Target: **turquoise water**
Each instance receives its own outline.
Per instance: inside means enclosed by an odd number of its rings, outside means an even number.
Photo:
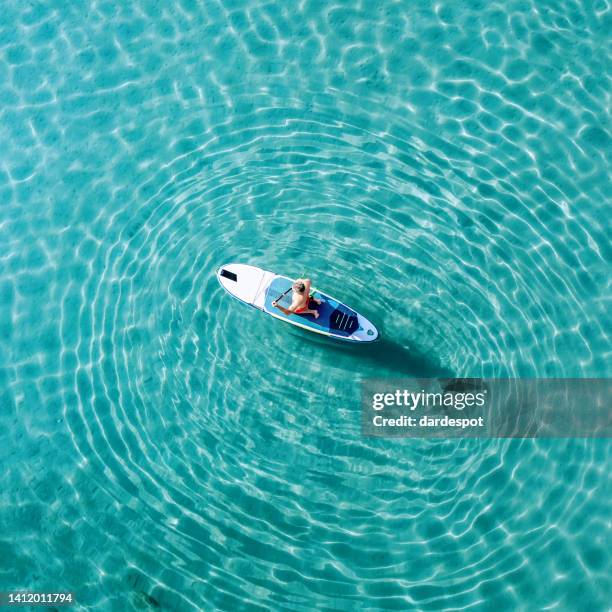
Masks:
[[[606,376],[610,375],[610,45],[610,11],[605,2],[342,2],[184,1],[178,2],[5,2],[0,15],[0,588],[74,590],[81,610],[323,610],[386,609],[605,610],[612,599],[610,535],[610,443],[605,440],[372,440],[360,438],[359,382],[364,376]],[[384,337],[376,346],[344,349],[322,343],[230,299],[214,279],[219,264],[241,261],[292,276],[308,273],[316,285],[371,318]]]

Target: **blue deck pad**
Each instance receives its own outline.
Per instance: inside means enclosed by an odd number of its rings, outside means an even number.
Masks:
[[[356,313],[341,303],[323,293],[317,291],[311,292],[312,296],[321,300],[321,305],[317,305],[311,301],[310,307],[319,311],[320,316],[317,320],[313,315],[299,314],[286,315],[272,305],[277,298],[292,285],[293,280],[283,277],[277,277],[272,282],[268,288],[265,300],[264,310],[288,321],[294,323],[298,323],[307,327],[335,335],[345,337],[351,334],[336,329],[331,330],[330,318],[336,309],[349,315],[355,316]],[[292,294],[290,291],[279,303],[286,308],[290,307],[292,300]]]

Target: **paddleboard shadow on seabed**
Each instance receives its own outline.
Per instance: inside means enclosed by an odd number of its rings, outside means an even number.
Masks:
[[[328,351],[336,352],[347,357],[347,363],[355,364],[357,372],[360,363],[367,363],[388,371],[389,374],[425,378],[454,378],[454,374],[450,369],[442,366],[438,360],[413,348],[409,349],[396,342],[383,337],[373,343],[363,344],[342,342],[323,336],[316,335],[294,327],[289,333],[307,342],[319,345]]]

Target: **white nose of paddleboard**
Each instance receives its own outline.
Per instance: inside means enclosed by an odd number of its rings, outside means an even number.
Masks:
[[[217,275],[220,284],[231,294],[238,299],[249,304],[253,304],[261,287],[262,281],[266,272],[259,268],[251,265],[231,263],[223,266],[218,270]]]

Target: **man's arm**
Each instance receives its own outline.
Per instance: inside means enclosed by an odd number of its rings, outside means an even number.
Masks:
[[[275,302],[272,302],[272,305],[280,310],[286,315],[290,315],[294,313],[295,312],[295,308],[293,305],[288,309],[280,305]]]

